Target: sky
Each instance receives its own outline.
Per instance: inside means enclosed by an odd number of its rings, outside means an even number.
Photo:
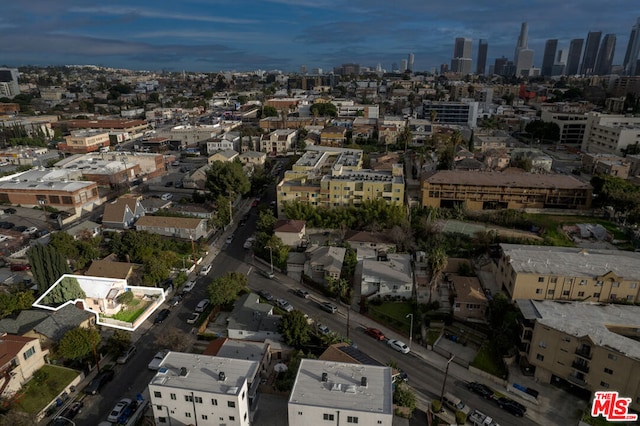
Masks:
[[[391,70],[393,62],[400,65],[410,52],[415,54],[414,71],[431,71],[451,62],[455,37],[464,37],[473,39],[474,71],[478,40],[486,39],[488,43],[488,66],[501,56],[512,58],[522,22],[527,22],[529,29],[529,47],[534,50],[534,66],[541,66],[545,40],[553,38],[559,40],[558,49],[567,49],[571,38],[586,38],[588,31],[600,31],[617,35],[614,64],[622,64],[631,28],[640,16],[640,0],[348,0],[52,0],[4,1],[0,15],[0,66],[94,65],[139,70],[212,72],[225,71],[281,70],[287,72],[299,72],[303,64],[309,72],[320,67],[325,73],[344,63],[358,63],[362,66]]]

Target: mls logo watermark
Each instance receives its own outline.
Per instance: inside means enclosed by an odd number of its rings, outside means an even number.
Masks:
[[[591,413],[591,417],[597,417],[601,415],[607,420],[612,422],[623,421],[638,421],[638,415],[629,413],[629,405],[631,402],[631,398],[619,397],[618,391],[600,391],[595,393]]]

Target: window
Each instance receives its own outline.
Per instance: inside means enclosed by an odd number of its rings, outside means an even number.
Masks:
[[[554,289],[550,289],[547,291],[548,295],[553,295],[555,291]]]
[[[617,360],[617,356],[612,354],[608,354],[608,359],[613,360]]]
[[[162,396],[161,392],[157,391],[154,391],[154,397],[158,398],[162,398]]]
[[[235,421],[235,416],[229,416],[229,421]]]
[[[617,294],[611,294],[610,297],[611,300],[613,300],[617,299]]]
[[[536,289],[536,294],[541,294],[542,293],[542,289],[538,288],[540,289]]]
[[[542,341],[539,342],[539,347],[544,348],[548,347],[546,346],[546,342]]]
[[[228,401],[228,407],[233,408],[237,407],[236,406],[235,401]]]
[[[563,296],[569,296],[570,292],[568,290],[564,290],[563,292]]]
[[[347,416],[347,423],[352,423],[357,424],[358,422],[358,417],[352,416]]]
[[[324,413],[323,416],[323,420],[327,420],[332,421],[334,420],[334,414],[330,414]]]
[[[580,280],[579,285],[580,285],[582,286],[587,284],[586,280]]]
[[[631,283],[630,286],[631,289],[633,289],[637,288],[637,283]]]
[[[618,288],[620,286],[620,282],[613,282],[613,285],[612,286],[616,288]]]
[[[601,387],[605,388],[609,388],[609,384],[603,381],[601,381],[600,384]]]
[[[550,283],[554,283],[553,284],[557,283],[558,278],[557,277],[554,277],[550,278]]]
[[[298,410],[298,415],[303,415],[303,412],[299,411]]]
[[[536,357],[537,360],[542,361],[544,360],[544,356],[540,354],[537,354]]]
[[[193,396],[191,395],[185,395],[185,401],[189,402],[193,402]]]
[[[578,292],[578,297],[584,297],[584,292],[582,291],[580,292]]]
[[[379,420],[378,419],[377,424],[382,424],[382,422],[383,421]]]
[[[23,353],[23,356],[24,360],[30,359],[29,358],[33,355],[34,355],[36,351],[35,348],[36,347],[32,347]]]
[[[539,283],[543,283],[544,281],[544,277],[538,277],[538,281]]]
[[[172,400],[176,400],[177,398],[176,399],[176,395],[175,393],[171,393],[170,395],[170,399]]]
[[[203,402],[202,397],[200,397],[196,396],[195,398],[195,402],[197,403],[201,403]]]
[[[595,292],[593,295],[594,298],[598,298],[600,297],[600,293],[599,292]]]
[[[597,281],[596,282],[596,286],[601,286],[603,285],[603,281],[599,280]]]
[[[203,420],[207,420],[208,418],[208,416],[206,415],[201,415],[201,417]]]
[[[634,300],[634,296],[632,295],[628,295],[626,298],[628,302],[633,302]]]
[[[211,399],[211,401],[212,405],[217,406],[218,404],[216,399]]]
[[[613,370],[612,370],[608,368],[604,368],[604,372],[607,374],[611,375],[613,374]]]
[[[562,336],[562,341],[565,342],[569,343],[570,341],[571,343],[571,339],[565,336],[563,338]]]
[[[243,390],[242,396],[242,400],[246,399],[245,398],[245,393]]]
[[[159,423],[167,423],[167,419],[164,417],[159,417],[158,420]]]
[[[192,414],[189,412],[185,412],[185,417],[190,418],[191,418]]]

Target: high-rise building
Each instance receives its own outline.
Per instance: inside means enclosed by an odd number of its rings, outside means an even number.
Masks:
[[[481,38],[479,41],[478,49],[477,64],[477,68],[476,73],[479,75],[483,75],[485,74],[488,46],[487,40]]]
[[[407,59],[402,59],[401,62],[401,67],[400,71],[403,72],[407,71],[408,63],[407,64]]]
[[[504,72],[504,68],[509,60],[504,56],[500,58],[496,58],[494,63],[493,70],[496,75],[505,75]]]
[[[552,69],[555,62],[556,56],[556,52],[558,43],[558,39],[550,39],[546,41],[542,64],[541,71],[542,76],[552,76]]]
[[[574,75],[578,74],[583,43],[584,43],[584,39],[572,39],[570,43],[567,61],[566,66],[566,75]]]
[[[593,74],[597,55],[600,43],[601,35],[602,35],[601,31],[590,31],[588,34],[580,70],[580,74],[587,75]]]
[[[638,62],[638,58],[640,51],[640,18],[638,18],[636,24],[632,28],[623,63],[625,75],[635,75],[639,72]]]
[[[451,71],[456,73],[467,74],[471,73],[472,61],[471,57],[472,55],[472,40],[468,38],[455,38],[454,53],[451,63]]]
[[[301,69],[300,70],[302,75],[305,75],[307,73],[307,69],[306,65],[302,64],[304,65],[301,65]]]
[[[414,69],[414,60],[415,58],[413,53],[409,53],[408,56],[408,62],[407,66],[409,71],[413,71]]]
[[[528,23],[522,23],[521,30],[515,50],[514,55],[514,61],[516,70],[515,72],[516,76],[521,76],[525,70],[527,74],[533,66],[533,59],[534,51],[528,48]]]
[[[613,58],[615,53],[616,37],[614,34],[606,34],[600,46],[596,60],[594,72],[597,75],[605,75],[610,74]]]
[[[12,98],[21,93],[20,92],[18,81],[19,74],[18,69],[12,68],[0,68],[0,97]]]

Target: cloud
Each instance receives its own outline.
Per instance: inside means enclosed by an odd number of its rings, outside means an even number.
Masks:
[[[139,16],[145,18],[201,22],[219,23],[232,24],[249,24],[258,23],[255,20],[232,18],[216,16],[208,16],[200,14],[191,14],[168,12],[132,7],[77,7],[70,9],[70,13],[88,14],[92,15],[96,14],[111,15]]]

